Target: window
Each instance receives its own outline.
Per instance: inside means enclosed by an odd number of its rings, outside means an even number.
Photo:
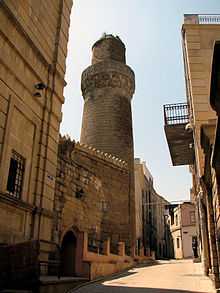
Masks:
[[[172,211],[170,216],[171,218],[171,225],[175,224],[174,223],[174,213]]]
[[[175,221],[177,227],[179,225],[178,220],[178,215],[175,215]]]
[[[179,238],[176,238],[177,244],[177,248],[180,248],[180,243]]]
[[[190,213],[190,222],[191,224],[195,224],[196,220],[195,216],[195,212],[193,211],[191,212]]]
[[[20,199],[21,197],[22,191],[23,181],[25,166],[25,159],[19,154],[13,150],[10,162],[7,185],[7,190],[9,193],[11,195],[16,198]]]

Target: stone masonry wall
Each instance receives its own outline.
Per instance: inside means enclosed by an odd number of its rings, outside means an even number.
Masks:
[[[204,166],[204,157],[201,150],[200,139],[200,127],[209,120],[216,119],[216,113],[212,109],[209,102],[210,92],[210,85],[212,65],[212,60],[214,45],[215,41],[220,39],[220,25],[195,25],[185,24],[183,28],[185,32],[185,36],[186,60],[185,69],[188,74],[189,81],[188,83],[187,94],[191,105],[193,121],[192,121],[195,125],[195,139],[196,143],[195,150],[198,158],[200,171],[199,172],[200,176],[202,175]]]
[[[126,163],[110,155],[106,154],[84,145],[71,143],[69,141],[69,150],[59,155],[59,160],[57,173],[56,194],[56,199],[58,204],[63,203],[62,216],[60,216],[60,236],[70,227],[75,226],[82,231],[90,232],[95,230],[100,237],[111,237],[113,242],[119,241],[126,241],[128,246],[130,242],[129,203],[129,175]],[[81,198],[76,198],[76,190],[83,190],[83,194]]]
[[[72,5],[72,0],[56,1],[26,1],[9,0],[0,2],[0,127],[0,215],[0,242],[12,243],[33,238],[39,238],[51,241],[51,234],[55,183],[57,159],[57,149],[59,138],[59,126],[62,118],[61,107],[64,101],[63,93],[64,85],[65,61],[67,53],[68,30],[70,21],[70,13]],[[17,199],[7,193],[7,184],[10,160],[13,150],[20,154],[25,159],[25,168],[21,198]],[[47,87],[39,92],[39,98],[34,95],[37,91],[35,85],[41,82]]]

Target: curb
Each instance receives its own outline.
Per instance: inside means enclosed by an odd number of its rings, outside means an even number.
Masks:
[[[96,279],[86,282],[75,287],[74,288],[67,291],[64,293],[71,293],[81,288],[95,283],[99,283],[101,281],[107,280],[107,279],[118,276],[122,275],[129,270],[135,267],[131,267],[131,268],[125,270],[117,273],[115,273],[111,275],[100,277]]]
[[[86,282],[66,291],[65,293],[71,293],[76,291],[81,288],[95,283],[99,283],[100,281],[104,281],[118,276],[119,277],[130,270],[138,267],[139,264],[135,264],[137,265],[132,266],[128,269],[124,270],[120,272],[114,273],[110,275],[106,276],[100,277],[96,279]],[[148,264],[145,265],[147,266],[151,266],[157,264],[157,261],[153,261],[152,263]]]

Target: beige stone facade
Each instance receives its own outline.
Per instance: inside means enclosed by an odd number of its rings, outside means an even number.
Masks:
[[[0,103],[0,211],[1,215],[0,224],[0,243],[14,243],[35,238],[51,241],[53,207],[57,162],[57,149],[59,137],[59,127],[61,120],[61,107],[64,101],[63,90],[65,83],[64,77],[65,71],[65,61],[67,53],[68,30],[69,26],[72,1],[34,1],[24,2],[10,0],[0,2]]]
[[[137,158],[136,157],[134,167],[135,165],[135,204],[136,226],[136,242],[137,240],[136,249],[136,254],[144,253],[146,255],[150,255],[154,254],[158,258],[165,258],[171,256],[171,249],[170,242],[169,231],[167,223],[167,218],[166,211],[169,205],[169,202],[157,193],[154,188],[153,182],[153,178],[146,166],[146,163]]]
[[[174,256],[176,259],[189,258],[193,258],[193,253],[192,244],[194,239],[197,238],[196,220],[195,209],[195,205],[190,202],[185,202],[170,210],[171,212],[169,218],[170,229],[172,237],[173,243],[174,252]]]
[[[168,212],[170,203],[163,197],[157,193],[155,194],[155,198],[154,200],[156,204],[156,238],[157,244],[156,257],[159,258],[172,258],[173,254],[173,249],[171,239],[171,233],[170,228],[167,221],[168,219]]]
[[[133,70],[125,64],[125,46],[119,38],[111,35],[105,35],[93,45],[92,65],[85,70],[82,76],[82,92],[85,103],[82,127],[81,142],[76,143],[67,137],[60,137],[59,128],[62,118],[61,106],[64,102],[63,91],[65,84],[65,61],[67,53],[68,33],[72,0],[46,1],[20,1],[10,0],[0,2],[0,171],[0,250],[0,271],[6,271],[7,282],[24,285],[24,281],[34,281],[42,275],[82,276],[91,279],[128,268],[134,263],[136,239],[136,215],[135,208],[133,140],[131,106],[131,101],[135,88],[135,80]],[[153,188],[153,183],[149,176],[145,190],[146,202],[144,209],[145,221],[142,228],[145,236],[155,252],[160,254],[156,248],[164,245],[163,208],[167,202],[157,194]],[[13,250],[13,275],[9,268],[8,256]],[[151,230],[145,230],[145,224],[151,226]],[[160,220],[156,221],[159,214]]]
[[[12,244],[17,253],[13,261],[18,272],[22,267],[23,272],[12,276],[28,276],[30,272],[25,262],[20,263],[19,256],[25,254],[25,259],[37,261],[33,265],[38,272],[33,272],[34,279],[39,272],[44,275],[59,274],[66,276],[83,276],[91,279],[103,275],[115,272],[131,266],[133,262],[135,239],[133,144],[131,109],[130,101],[134,91],[134,73],[125,63],[125,46],[118,37],[106,36],[96,43],[97,51],[89,68],[82,76],[82,90],[85,100],[85,109],[82,128],[82,143],[77,143],[59,135],[59,128],[62,117],[61,107],[64,101],[63,93],[68,34],[72,1],[62,0],[21,3],[16,1],[1,1],[0,18],[1,22],[0,35],[0,106],[0,210],[1,214],[0,225],[0,242],[6,256]],[[123,56],[122,60],[113,55],[107,56],[107,60],[99,60],[99,54],[103,52],[114,52],[114,46],[120,44],[117,56]],[[100,116],[102,97],[105,97],[105,117]],[[7,264],[1,261],[1,270],[6,270]],[[105,44],[110,43],[111,50],[105,50]],[[98,144],[105,134],[106,138],[103,144]],[[100,49],[100,43],[104,44]],[[95,114],[95,120],[91,119]]]
[[[219,19],[214,15],[185,15],[185,21],[182,28],[182,36],[185,76],[186,86],[187,104],[184,106],[187,111],[186,115],[181,117],[183,105],[176,105],[175,107],[180,110],[179,120],[183,128],[181,132],[182,137],[191,137],[190,143],[183,139],[182,142],[187,147],[185,153],[181,152],[181,147],[179,147],[179,153],[181,157],[181,162],[190,165],[190,171],[192,175],[193,186],[191,190],[191,200],[195,203],[196,209],[197,231],[197,235],[205,274],[210,275],[214,283],[216,288],[220,288],[219,275],[219,194],[217,169],[218,137],[218,129],[217,116],[218,112],[219,84],[218,74],[219,70],[216,64],[219,62],[219,52],[217,45],[220,39],[220,30]],[[177,132],[175,137],[170,139],[169,143],[175,148],[175,140]],[[186,160],[187,152],[192,154],[192,150],[194,153],[190,160]],[[179,127],[178,123],[172,123],[173,130]]]
[[[109,238],[116,243],[120,241],[124,241],[130,246],[130,234],[129,230],[130,224],[127,209],[129,205],[129,188],[128,183],[129,173],[127,163],[116,158],[108,154],[101,153],[93,148],[61,138],[59,149],[59,153],[57,174],[56,189],[57,209],[62,215],[60,219],[57,232],[63,234],[72,226],[76,227],[81,231],[94,233],[93,237],[99,240]]]
[[[219,88],[219,51],[220,29],[219,18],[215,15],[185,15],[185,20],[182,29],[182,38],[187,100],[187,103],[167,105],[165,106],[165,129],[167,133],[168,144],[170,148],[174,165],[188,164],[192,176],[193,186],[190,193],[192,202],[196,205],[197,234],[201,257],[204,268],[204,272],[212,278],[216,288],[220,288],[219,275],[219,228],[220,224],[219,219],[219,185],[218,152],[219,146],[218,142],[219,138],[218,122]],[[178,141],[181,141],[181,145],[178,145]],[[170,116],[168,111],[173,112]]]
[[[76,143],[65,137],[60,137],[55,195],[55,206],[54,210],[55,214],[53,235],[55,236],[54,240],[61,247],[61,251],[67,251],[67,247],[65,241],[66,236],[72,233],[76,244],[69,242],[75,250],[74,255],[63,253],[63,263],[68,262],[71,264],[66,271],[67,274],[94,278],[103,274],[110,274],[111,270],[106,271],[105,266],[111,261],[112,257],[115,259],[115,269],[122,267],[130,266],[132,263],[132,259],[126,260],[125,255],[132,255],[131,250],[131,241],[130,222],[128,210],[129,204],[129,171],[127,163],[109,154],[100,151],[87,145]],[[97,267],[96,262],[100,263],[96,273],[92,272],[92,267]],[[88,265],[90,262],[90,270]]]
[[[195,138],[195,149],[196,161],[198,165],[198,174],[202,177],[204,165],[204,158],[200,142],[201,125],[209,121],[211,122],[216,120],[216,114],[211,107],[209,100],[212,65],[213,52],[215,41],[220,39],[220,25],[210,24],[192,24],[188,23],[183,25],[182,31],[183,39],[183,46],[184,60],[186,79],[186,90],[188,102],[191,110],[191,122],[194,128]]]
[[[146,165],[143,161],[143,164],[140,159],[136,158],[134,166],[135,166],[135,203],[136,225],[136,240],[140,239],[141,243],[145,242],[144,241],[143,237],[145,233],[143,232],[146,227],[144,227],[144,215],[146,218],[146,214],[148,214],[144,212],[149,210],[149,204],[148,207],[145,203],[145,202],[147,195],[149,198],[149,192],[153,190],[153,178],[146,166]],[[150,247],[149,242],[145,244],[147,250],[150,251]]]

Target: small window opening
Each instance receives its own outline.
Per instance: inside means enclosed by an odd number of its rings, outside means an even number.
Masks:
[[[10,160],[10,164],[8,176],[7,186],[7,190],[9,193],[11,195],[16,198],[20,199],[21,197],[22,191],[23,181],[25,166],[25,159],[19,154],[13,150],[12,153],[11,159]]]
[[[178,226],[179,225],[178,220],[178,215],[175,216],[176,226]]]
[[[180,242],[179,238],[175,239],[177,240],[177,248],[180,248]]]

